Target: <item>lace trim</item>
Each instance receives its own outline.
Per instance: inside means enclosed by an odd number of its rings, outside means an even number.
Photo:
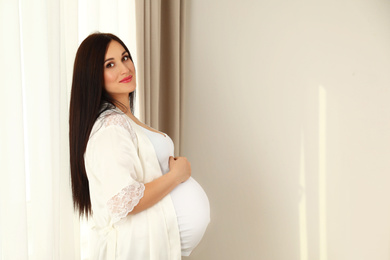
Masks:
[[[137,182],[136,183],[129,185],[125,187],[118,193],[107,202],[107,204],[112,220],[112,224],[117,222],[128,215],[134,208],[139,202],[139,200],[143,197],[145,188],[144,184]]]
[[[113,112],[109,113],[105,113],[104,118],[104,125],[105,127],[109,126],[114,125],[120,126],[127,130],[130,134],[132,139],[135,140],[136,140],[136,134],[133,128],[129,123],[129,122],[123,117],[127,115],[116,113],[118,112]]]

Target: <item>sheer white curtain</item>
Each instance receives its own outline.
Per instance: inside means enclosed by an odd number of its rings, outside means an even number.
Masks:
[[[0,0],[0,56],[1,96],[0,109],[1,113],[0,140],[0,260],[27,259],[80,259],[80,239],[78,218],[74,215],[72,206],[69,173],[68,124],[68,107],[74,56],[79,43],[90,33],[97,30],[115,33],[127,43],[131,40],[131,30],[129,26],[134,18],[131,14],[131,1],[109,1],[43,0],[34,1],[24,0]],[[79,17],[87,17],[83,24]]]

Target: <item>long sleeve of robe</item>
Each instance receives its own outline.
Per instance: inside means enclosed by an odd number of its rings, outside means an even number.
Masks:
[[[133,215],[129,214],[142,198],[145,184],[161,176],[161,170],[152,145],[147,137],[139,127],[126,115],[115,109],[106,111],[97,119],[91,132],[84,158],[88,181],[92,208],[91,227],[91,259],[108,260],[123,260],[127,259],[138,260],[170,260],[181,259],[180,239],[176,214],[169,194],[155,205],[143,211]]]

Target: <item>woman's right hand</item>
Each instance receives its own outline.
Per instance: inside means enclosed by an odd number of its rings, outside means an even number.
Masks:
[[[145,184],[144,196],[140,200],[139,202],[129,214],[136,214],[154,205],[162,199],[181,183],[186,181],[191,175],[191,166],[187,158],[183,157],[177,157],[175,158],[171,156],[169,159],[169,166],[170,170],[168,173],[161,176],[148,183]]]
[[[170,170],[175,177],[176,180],[180,183],[185,182],[191,175],[191,165],[189,161],[188,161],[186,157],[174,157],[170,156],[169,161],[169,166]]]

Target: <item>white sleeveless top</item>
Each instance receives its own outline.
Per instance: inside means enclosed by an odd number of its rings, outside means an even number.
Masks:
[[[208,198],[205,192],[199,184],[191,177],[185,182],[180,184],[170,193],[176,213],[180,232],[182,256],[189,256],[194,248],[198,245],[203,236],[210,221],[210,207]],[[174,155],[174,143],[168,135],[163,136],[162,134],[151,131],[148,129],[141,127],[150,140],[154,147],[163,174],[169,173],[169,157]]]

